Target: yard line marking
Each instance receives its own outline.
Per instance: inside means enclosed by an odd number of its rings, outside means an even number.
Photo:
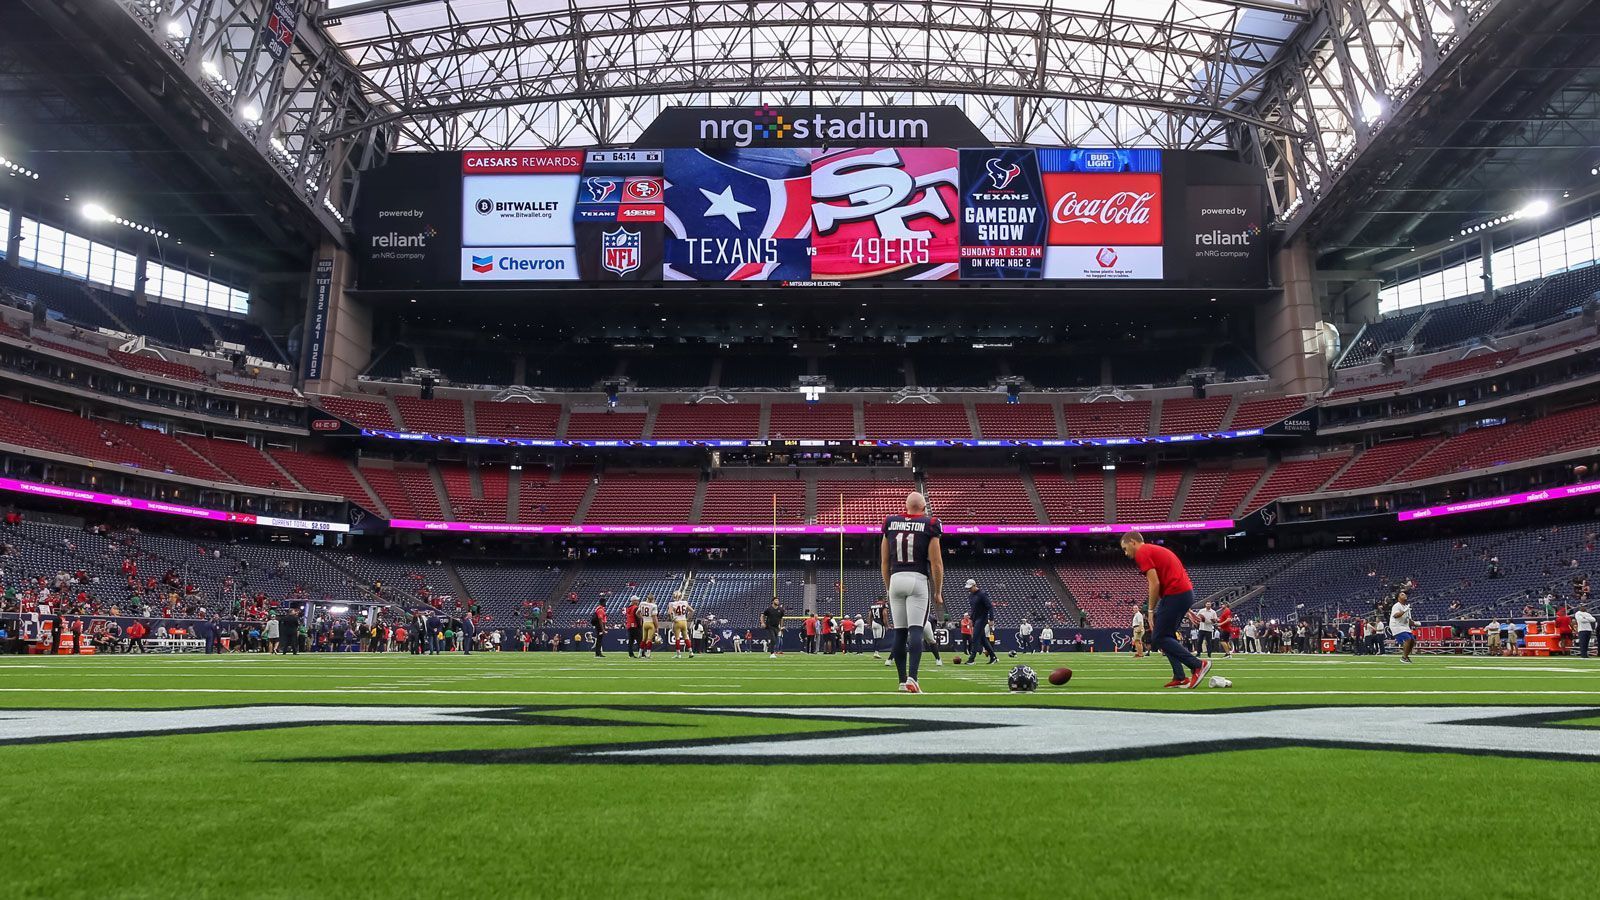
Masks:
[[[270,694],[276,696],[333,694],[491,696],[649,697],[654,696],[809,697],[833,697],[898,695],[894,690],[860,691],[561,691],[552,690],[398,689],[368,687],[320,689],[278,688],[62,688],[0,687],[1,693]],[[1282,691],[1229,690],[1219,696],[1258,696],[1265,697],[1338,696],[1382,697],[1393,696],[1600,696],[1600,690],[1414,690],[1380,691],[1344,690]],[[1207,692],[1180,692],[1153,688],[1148,690],[1074,691],[1045,695],[1057,698],[1128,696],[1180,698],[1211,695]],[[997,688],[992,692],[960,692],[938,695],[942,697],[967,699],[1022,696]]]

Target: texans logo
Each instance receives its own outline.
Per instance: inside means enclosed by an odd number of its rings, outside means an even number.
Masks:
[[[616,182],[608,179],[591,177],[586,179],[585,185],[591,196],[589,202],[605,202],[616,189]]]
[[[1005,190],[1022,172],[1020,165],[1014,164],[1008,167],[1003,166],[999,158],[990,158],[985,165],[994,190]]]

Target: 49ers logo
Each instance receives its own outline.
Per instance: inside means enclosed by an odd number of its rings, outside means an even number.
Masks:
[[[1048,244],[1059,246],[1110,245],[1155,246],[1162,243],[1161,210],[1161,175],[1154,173],[1082,174],[1077,173],[1047,173],[1043,177],[1050,214]]]

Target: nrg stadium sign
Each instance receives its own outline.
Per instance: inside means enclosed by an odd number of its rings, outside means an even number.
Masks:
[[[662,111],[633,143],[640,147],[729,148],[770,147],[826,147],[831,148],[929,146],[934,147],[990,147],[993,143],[955,106],[914,106],[898,107],[850,106],[838,107],[762,105],[758,107],[670,108]]]

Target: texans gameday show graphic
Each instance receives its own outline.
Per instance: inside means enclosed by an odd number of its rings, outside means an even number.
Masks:
[[[1042,277],[1047,214],[1039,166],[1033,149],[961,149],[960,154],[961,195],[960,250],[960,276],[964,279],[1036,279]]]
[[[960,213],[959,167],[957,150],[946,148],[863,148],[827,153],[813,160],[811,178],[813,228],[811,274],[817,279],[941,280],[959,277],[960,241],[958,217]]]

